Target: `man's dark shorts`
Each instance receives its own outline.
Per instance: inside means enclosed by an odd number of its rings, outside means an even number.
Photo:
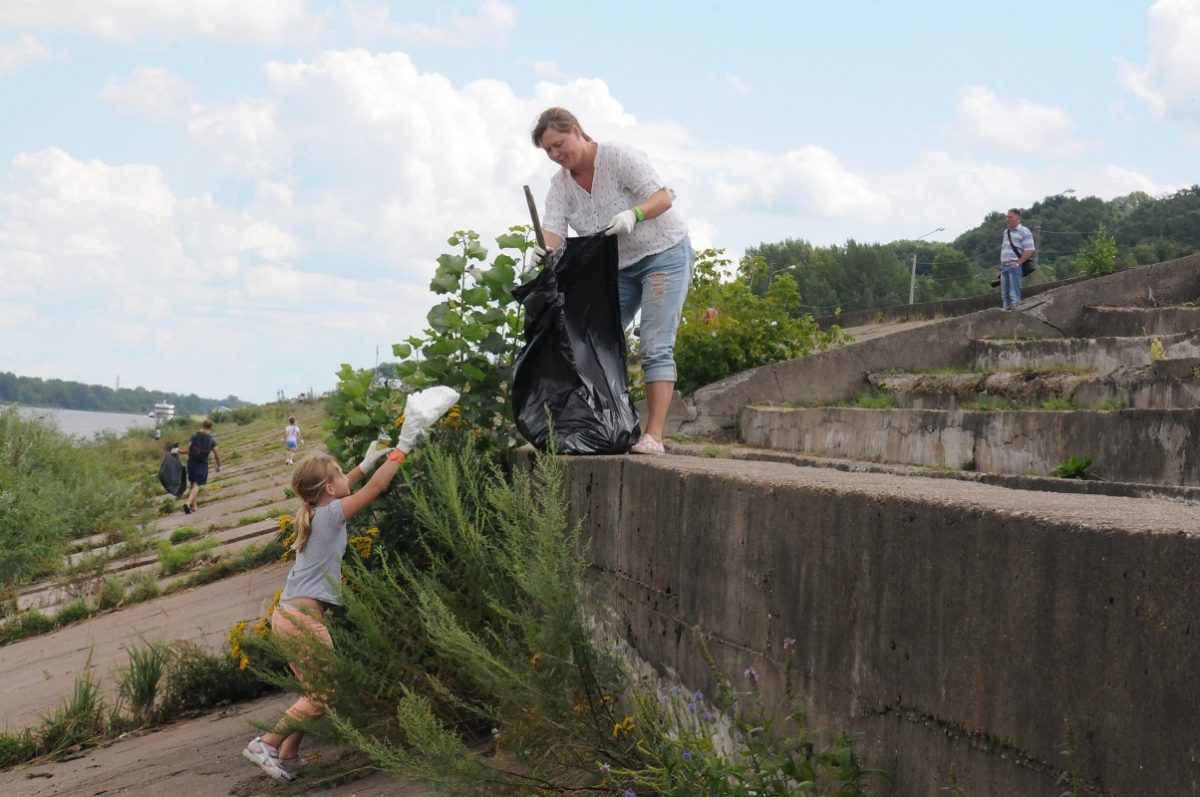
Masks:
[[[203,486],[207,484],[208,468],[207,463],[202,464],[189,462],[187,470],[189,480],[194,484]]]

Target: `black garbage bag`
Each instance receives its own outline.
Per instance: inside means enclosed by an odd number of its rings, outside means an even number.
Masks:
[[[598,235],[571,239],[549,256],[540,275],[512,292],[525,309],[525,345],[515,363],[513,382],[513,410],[519,432],[540,451],[549,448],[551,428],[557,452],[567,454],[625,454],[640,435],[638,414],[628,395],[627,348],[620,317],[617,283],[617,245],[615,236]]]
[[[187,486],[186,470],[177,453],[168,452],[164,457],[158,473],[158,479],[166,491],[178,499],[183,494]]]

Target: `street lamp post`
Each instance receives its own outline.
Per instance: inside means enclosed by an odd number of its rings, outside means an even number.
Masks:
[[[914,247],[914,252],[912,256],[912,261],[910,281],[910,287],[908,304],[912,305],[914,302],[915,287],[916,265],[917,254],[916,247]],[[943,231],[945,227],[939,227],[924,234],[915,240],[918,244],[924,238],[937,232]]]

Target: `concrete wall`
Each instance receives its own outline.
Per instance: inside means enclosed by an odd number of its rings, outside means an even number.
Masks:
[[[1179,795],[1200,793],[1200,645],[1200,581],[1200,508],[1186,504],[1012,490],[965,482],[685,457],[594,457],[566,461],[572,514],[583,521],[598,601],[616,614],[619,629],[644,659],[711,694],[717,678],[698,652],[702,638],[723,672],[738,681],[745,666],[757,666],[768,701],[780,699],[784,639],[797,639],[799,682],[811,727],[853,728],[869,763],[887,769],[896,780],[883,794],[940,797],[954,767],[960,787],[969,795],[1058,796],[1057,774],[1074,763],[1096,795]]]

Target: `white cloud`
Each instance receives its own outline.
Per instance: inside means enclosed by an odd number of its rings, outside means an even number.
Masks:
[[[190,87],[180,76],[168,70],[157,67],[142,66],[135,69],[129,78],[123,80],[114,75],[108,78],[101,92],[101,98],[125,110],[144,114],[153,117],[166,117],[175,112],[191,93]]]
[[[225,173],[240,177],[256,177],[270,175],[286,165],[290,159],[289,145],[276,121],[275,108],[271,101],[244,99],[233,104],[218,107],[199,105],[191,106],[188,130],[194,145]]]
[[[534,76],[540,80],[549,80],[564,81],[568,80],[570,76],[565,69],[561,67],[555,62],[548,60],[533,59],[526,56],[518,56],[517,62],[528,65]]]
[[[24,66],[53,60],[55,56],[47,46],[34,36],[29,34],[24,34],[14,41],[6,42],[0,42],[0,80]]]
[[[727,91],[739,96],[747,96],[752,93],[752,89],[745,81],[735,74],[730,73],[725,75],[723,82]]]
[[[1195,101],[1200,92],[1200,18],[1200,0],[1160,0],[1149,9],[1146,41],[1150,55],[1146,64],[1136,65],[1117,58],[1122,82],[1128,90],[1147,104],[1155,115],[1172,120],[1180,124],[1200,141],[1200,105]]]
[[[1152,196],[1157,197],[1179,190],[1183,185],[1158,182],[1136,170],[1114,164],[1106,164],[1100,171],[1090,170],[1087,175],[1082,175],[1077,181],[1083,188],[1084,194],[1111,198],[1137,191],[1142,191]]]
[[[1081,143],[1076,136],[1074,123],[1063,108],[1042,105],[1020,97],[999,97],[993,90],[980,86],[967,86],[960,90],[956,110],[957,118],[968,134],[982,141],[1008,150],[1046,155],[1067,155],[1080,150]]]
[[[377,2],[354,2],[347,5],[347,15],[353,28],[361,34],[373,38],[392,38],[411,44],[430,44],[450,47],[503,49],[518,20],[519,12],[515,6],[502,0],[484,0],[479,3],[477,13],[470,15],[452,15],[444,26],[417,22],[399,23],[392,21],[390,10],[384,5]],[[425,7],[436,10],[440,7],[436,3]]]
[[[329,264],[323,273],[300,270],[292,260],[302,252],[302,242],[273,220],[224,208],[210,196],[177,196],[156,166],[78,160],[53,147],[14,158],[10,178],[0,186],[0,318],[20,320],[19,333],[0,335],[0,359],[25,374],[108,384],[117,373],[125,384],[221,396],[230,391],[258,401],[274,395],[273,371],[288,392],[332,386],[332,372],[342,360],[361,364],[368,355],[363,340],[397,340],[419,328],[398,322],[397,306],[429,306],[425,292],[389,279],[361,280],[341,264]]]
[[[226,41],[272,45],[301,38],[310,38],[319,30],[320,20],[308,12],[306,0],[189,0],[185,2],[165,2],[161,0],[52,0],[5,0],[0,6],[0,30],[74,32],[110,40],[129,41],[142,37],[162,39],[209,38]]]
[[[703,174],[712,174],[711,187],[714,210],[735,210],[820,218],[837,218],[854,217],[876,221],[888,213],[890,206],[888,198],[871,186],[869,180],[848,170],[832,152],[823,147],[807,145],[777,155],[758,151],[712,151],[702,156]]]

